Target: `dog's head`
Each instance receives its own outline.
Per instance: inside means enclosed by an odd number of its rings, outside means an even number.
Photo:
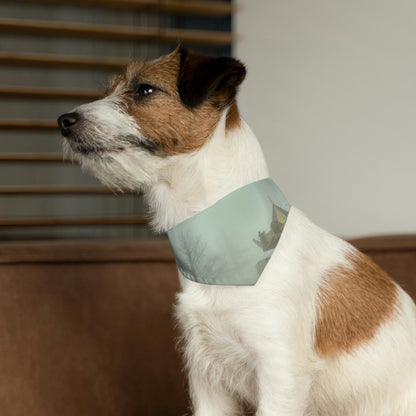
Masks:
[[[71,112],[60,116],[58,121],[64,140],[64,151],[67,156],[78,161],[107,185],[121,189],[134,189],[146,187],[154,181],[158,170],[162,169],[173,157],[198,151],[210,139],[224,111],[228,111],[227,122],[229,129],[238,124],[238,112],[234,100],[239,85],[245,77],[245,67],[238,61],[231,58],[214,58],[178,47],[173,53],[152,61],[134,61],[128,66],[123,74],[115,77],[105,97],[97,101],[77,107]]]

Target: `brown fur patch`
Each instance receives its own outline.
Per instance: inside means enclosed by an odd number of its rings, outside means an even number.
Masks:
[[[241,122],[239,110],[235,99],[234,99],[230,106],[228,110],[226,121],[226,129],[229,130],[239,127]]]
[[[192,152],[202,147],[212,135],[221,115],[221,110],[208,100],[204,102],[195,108],[189,108],[183,104],[179,96],[177,84],[180,61],[180,54],[176,51],[171,54],[152,61],[133,62],[128,67],[124,76],[116,81],[117,85],[110,89],[118,94],[123,94],[123,98],[129,113],[135,118],[143,136],[154,143],[160,154],[165,155],[172,155]],[[151,96],[136,100],[133,94],[129,93],[133,85],[148,84],[158,88]]]
[[[315,349],[320,356],[333,357],[344,352],[350,353],[354,348],[359,346],[373,337],[380,326],[394,315],[397,296],[397,288],[391,278],[366,256],[358,252],[350,258],[350,266],[339,266],[329,270],[318,295],[319,308],[317,316]]]

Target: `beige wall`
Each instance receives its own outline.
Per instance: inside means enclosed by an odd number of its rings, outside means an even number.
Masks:
[[[338,235],[355,236],[374,234],[416,232],[416,1],[346,1],[318,0],[314,1],[238,0],[242,9],[237,13],[234,30],[244,38],[236,46],[234,52],[248,67],[248,77],[241,90],[240,105],[243,115],[256,133],[265,151],[273,177],[285,192],[291,202],[300,208],[319,225]]]

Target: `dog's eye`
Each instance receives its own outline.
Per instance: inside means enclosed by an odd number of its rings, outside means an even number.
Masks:
[[[152,94],[156,91],[156,87],[154,87],[148,84],[140,84],[134,91],[134,95],[137,97],[144,97],[148,96]]]

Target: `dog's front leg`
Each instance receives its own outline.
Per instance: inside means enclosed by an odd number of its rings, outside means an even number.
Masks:
[[[191,370],[189,374],[189,381],[190,393],[193,409],[193,416],[235,416],[239,414],[240,409],[238,403],[232,396],[218,385],[215,385],[202,377],[197,371],[193,371]]]
[[[257,404],[258,402],[256,416],[304,416],[306,412],[311,381],[311,377],[307,373],[305,367],[300,365],[292,354],[280,351],[280,354],[276,355],[276,351],[264,354],[260,361],[256,371],[257,375]]]

